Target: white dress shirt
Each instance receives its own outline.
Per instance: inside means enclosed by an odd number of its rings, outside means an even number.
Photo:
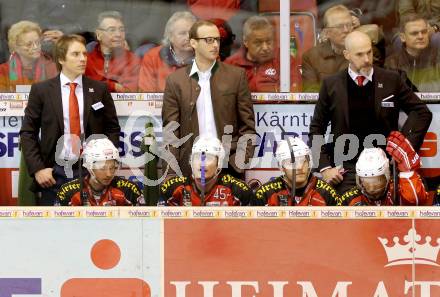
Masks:
[[[357,79],[358,76],[362,76],[366,78],[364,79],[363,83],[363,87],[364,86],[370,81],[372,81],[373,77],[374,68],[372,67],[369,74],[367,76],[362,74],[357,73],[351,69],[350,65],[348,68],[348,73],[355,83],[358,84]]]
[[[208,136],[218,138],[217,135],[216,125],[214,115],[210,86],[211,71],[215,63],[215,61],[212,65],[207,71],[201,72],[197,66],[195,59],[194,61],[189,75],[191,76],[195,73],[199,74],[198,75],[198,83],[201,89],[196,104],[199,127],[199,136]]]
[[[78,102],[80,116],[80,120],[81,134],[85,133],[84,132],[83,121],[84,107],[83,86],[82,77],[81,75],[76,78],[73,82],[68,78],[61,72],[60,75],[61,88],[62,100],[63,113],[64,135],[65,135],[64,142],[63,151],[61,154],[65,160],[74,160],[78,158],[72,151],[70,136],[69,108],[70,84],[72,82],[77,84],[75,90],[75,94],[77,98]]]

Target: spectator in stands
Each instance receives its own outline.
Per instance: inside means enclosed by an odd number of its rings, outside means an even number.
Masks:
[[[439,49],[430,43],[429,32],[429,25],[426,19],[421,15],[410,13],[412,14],[406,14],[401,18],[400,31],[400,38],[402,42],[402,47],[386,59],[385,65],[387,68],[405,71],[409,79],[419,92],[440,92],[440,54]]]
[[[55,63],[43,56],[41,49],[41,37],[42,31],[38,24],[28,21],[21,21],[12,25],[8,32],[8,43],[11,54],[8,62],[4,63],[0,65],[0,92],[16,92],[16,85],[30,85],[35,82],[41,81],[56,76],[57,72]]]
[[[139,90],[143,92],[163,92],[165,87],[165,81],[168,76],[176,70],[191,63],[194,57],[194,53],[189,40],[189,31],[192,25],[195,23],[196,19],[190,12],[184,11],[180,11],[173,14],[167,22],[164,32],[164,38],[161,45],[148,51],[143,57],[139,77]]]
[[[342,197],[344,204],[351,206],[372,205],[381,206],[404,205],[432,205],[432,200],[428,198],[428,194],[425,188],[420,176],[417,171],[420,167],[420,158],[413,148],[409,141],[399,131],[393,131],[388,138],[386,150],[396,162],[399,172],[400,170],[398,185],[394,184],[390,174],[389,161],[384,151],[380,148],[367,148],[362,151],[356,164],[356,187],[346,192]],[[397,186],[396,197],[393,197],[393,190]]]
[[[372,43],[373,57],[373,63],[377,66],[383,67],[385,58],[385,44],[384,35],[380,27],[375,24],[360,25],[358,15],[343,5],[336,5],[326,10],[323,19],[323,26],[324,24],[323,35],[325,41],[307,51],[303,56],[302,67],[303,89],[306,92],[318,92],[322,81],[326,77],[346,68],[348,63],[343,56],[343,51],[345,48],[344,41],[346,36],[354,30],[362,32],[368,35]]]
[[[345,37],[353,30],[353,20],[349,10],[344,5],[337,5],[329,8],[324,14],[323,21],[323,35],[324,33],[328,41],[321,43],[305,52],[302,58],[302,67],[303,89],[306,92],[318,92],[320,87],[321,81],[326,77],[346,68],[348,66],[348,62],[343,55]]]
[[[11,26],[8,32],[8,41],[11,54],[8,62],[4,63],[0,65],[0,92],[16,92],[16,85],[27,85],[53,77],[58,73],[55,63],[43,55],[40,41],[41,35],[41,29],[38,24],[28,21],[21,21]],[[18,195],[19,201],[19,205],[28,204],[35,204],[36,195],[28,190],[32,182],[32,178],[28,174],[26,165],[22,155],[20,158],[20,169]]]
[[[81,197],[80,188],[81,179],[75,179],[61,186],[57,194],[57,203],[62,206],[123,206],[146,205],[142,193],[137,185],[128,180],[115,176],[116,171],[119,167],[120,163],[119,151],[108,138],[91,139],[86,145],[83,154],[84,166],[88,172],[83,180],[83,195]]]
[[[140,60],[134,53],[125,48],[126,41],[125,36],[125,28],[121,14],[116,11],[106,11],[99,14],[98,19],[98,26],[96,30],[96,37],[99,44],[94,47],[93,51],[88,54],[87,66],[85,74],[93,79],[106,82],[109,92],[133,92],[137,91],[137,85]]]
[[[311,170],[313,166],[312,154],[310,148],[298,137],[294,137],[279,142],[276,151],[276,158],[282,175],[264,184],[256,190],[252,205],[263,206],[261,205],[272,206],[317,206],[336,205],[340,204],[338,195],[331,185],[322,180],[317,179],[315,176],[311,175]],[[295,193],[292,193],[292,186],[295,185]]]
[[[225,157],[225,152],[222,143],[216,137],[208,136],[201,136],[193,145],[190,159],[189,161],[192,173],[190,177],[181,177],[177,176],[169,178],[163,182],[160,188],[161,194],[159,205],[163,204],[169,206],[233,206],[248,205],[252,196],[252,192],[249,187],[245,182],[230,175],[221,173],[223,161]]]
[[[275,34],[273,26],[268,19],[262,16],[252,16],[244,23],[243,30],[243,45],[238,52],[226,59],[225,62],[234,65],[244,68],[249,82],[249,87],[251,91],[258,92],[278,92],[280,89],[280,66],[279,51],[276,47],[274,38]],[[299,71],[299,67],[295,58],[291,56],[290,63],[291,73],[290,80],[291,85],[290,92],[299,92],[301,89],[301,75]]]
[[[147,41],[147,42],[142,43],[139,47],[135,49],[134,53],[142,60],[145,54],[150,50],[157,46],[157,44],[150,42]]]

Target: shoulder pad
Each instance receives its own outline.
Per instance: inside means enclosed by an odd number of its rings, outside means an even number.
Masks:
[[[326,201],[326,204],[330,206],[338,206],[342,205],[342,201],[336,190],[333,187],[333,186],[323,180],[319,179],[317,179],[315,189]]]
[[[57,193],[57,196],[60,201],[61,205],[68,205],[73,195],[77,192],[79,192],[80,186],[80,184],[79,179],[75,179],[62,185]]]
[[[250,190],[249,186],[246,183],[246,182],[240,179],[236,178],[231,175],[227,174],[220,176],[220,182],[222,185],[229,186],[234,186],[242,190],[246,191]]]
[[[242,180],[234,177],[228,174],[224,175],[220,177],[219,185],[222,185],[231,189],[233,195],[240,200],[241,205],[245,206],[250,204],[251,201],[253,196],[253,192],[252,191],[245,181]]]
[[[141,190],[137,184],[129,180],[123,178],[117,177],[116,177],[112,180],[111,186],[120,190],[124,193],[126,199],[130,201],[133,205],[137,205],[137,200],[142,194]]]
[[[279,177],[278,177],[274,179],[268,182],[267,182],[258,188],[255,192],[255,198],[257,202],[257,205],[265,205],[267,201],[267,199],[272,193],[277,192],[285,188],[285,186],[283,180]]]
[[[184,185],[188,183],[188,179],[187,177],[183,177],[176,176],[172,177],[163,182],[160,186],[160,192],[161,194],[165,194],[169,193],[170,195],[168,196],[171,196],[175,189],[181,185]]]
[[[349,205],[352,200],[357,197],[361,196],[362,194],[359,188],[357,187],[353,187],[353,188],[345,192],[341,197],[342,202],[343,204],[341,205]]]

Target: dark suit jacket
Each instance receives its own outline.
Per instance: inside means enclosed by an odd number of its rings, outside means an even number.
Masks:
[[[237,151],[237,142],[240,136],[248,134],[255,135],[255,126],[254,115],[251,98],[245,71],[240,68],[220,62],[213,66],[210,82],[212,103],[217,132],[217,136],[222,140],[223,130],[225,125],[232,125],[233,129],[229,161],[230,166],[238,173],[242,173],[244,169],[238,168],[235,159]],[[189,75],[192,65],[180,69],[170,75],[167,79],[164,93],[162,113],[163,127],[173,121],[179,122],[180,126],[174,133],[179,139],[193,132],[193,136],[186,142],[178,148],[171,147],[171,151],[178,162],[184,176],[191,175],[191,170],[189,164],[189,160],[194,140],[199,134],[199,128],[196,104],[200,91],[196,74],[191,77]],[[241,152],[241,156],[246,156],[245,162],[247,162],[249,157],[253,157],[254,151],[254,145],[247,145],[246,150]],[[168,173],[174,173],[173,169]]]
[[[384,69],[378,67],[374,67],[373,81],[374,85],[375,109],[376,116],[383,128],[383,134],[386,138],[392,130],[398,130],[398,117],[401,110],[405,112],[408,116],[401,131],[409,140],[417,151],[419,149],[432,119],[432,114],[427,107],[409,88],[401,78],[398,72]],[[325,79],[319,93],[319,99],[315,107],[314,114],[311,122],[309,136],[312,140],[315,135],[324,135],[327,129],[328,123],[331,122],[331,132],[334,136],[333,141],[343,134],[350,134],[350,117],[348,108],[349,95],[347,91],[347,69]],[[334,166],[332,144],[322,147],[318,169],[320,169],[330,166]],[[386,100],[388,107],[382,106],[382,100],[392,95],[394,96]]]
[[[55,154],[57,141],[64,133],[63,113],[60,76],[42,82],[33,84],[30,91],[28,104],[25,110],[25,114],[20,132],[21,145],[28,170],[31,176],[41,169],[54,167],[55,161]],[[83,76],[84,105],[83,120],[83,124],[86,138],[93,134],[105,134],[118,147],[119,142],[120,128],[113,100],[105,84],[88,78]],[[95,110],[91,106],[98,102],[102,102],[103,108]],[[39,135],[41,129],[41,139]]]

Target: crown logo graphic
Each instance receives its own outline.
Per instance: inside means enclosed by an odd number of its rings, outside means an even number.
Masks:
[[[437,258],[440,247],[440,238],[437,238],[437,246],[431,246],[431,237],[426,235],[425,243],[421,244],[421,237],[414,228],[408,229],[408,234],[403,237],[404,245],[400,244],[398,236],[393,237],[394,246],[388,247],[388,239],[377,237],[385,250],[388,260],[386,267],[399,265],[412,264],[412,263],[436,266],[440,266],[437,262]]]

